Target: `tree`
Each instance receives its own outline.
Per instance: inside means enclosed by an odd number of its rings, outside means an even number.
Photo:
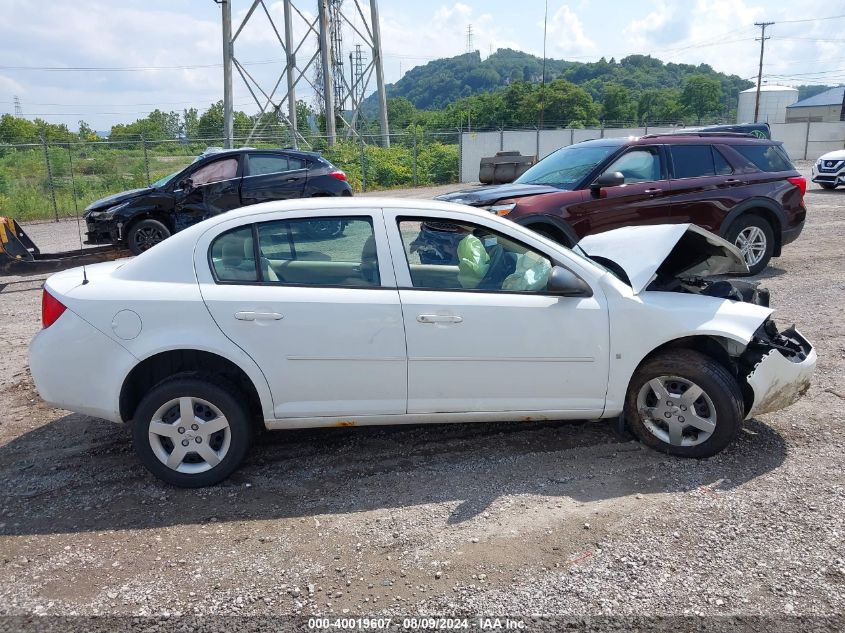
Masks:
[[[404,129],[414,120],[417,110],[410,100],[404,97],[387,98],[387,109],[388,119],[391,129]]]
[[[209,107],[199,118],[197,124],[197,137],[211,141],[218,141],[222,142],[224,130],[224,114],[223,101],[220,100]],[[235,137],[242,136],[246,136],[252,128],[254,120],[241,111],[235,111],[233,114],[233,134]]]
[[[519,111],[519,119],[518,124],[534,124],[538,121],[540,109],[544,108],[544,121],[569,124],[574,123],[587,124],[596,122],[597,108],[590,95],[581,88],[563,79],[558,79],[546,84],[544,95],[542,86],[534,86],[529,95],[524,99],[523,104]]]
[[[683,116],[683,107],[680,103],[680,91],[672,89],[654,89],[643,91],[637,103],[637,114],[639,123],[660,122],[678,122]]]
[[[605,85],[602,101],[602,114],[605,121],[621,122],[629,120],[632,114],[632,110],[628,90],[622,85],[615,83],[610,83]]]
[[[187,139],[195,138],[198,134],[198,130],[199,116],[196,108],[190,108],[183,111],[183,119],[182,132]]]
[[[304,100],[297,100],[296,105],[296,119],[297,129],[300,135],[304,135],[311,132],[310,120],[315,114],[313,109]]]
[[[10,114],[4,114],[0,119],[0,143],[16,144],[33,143],[38,142],[38,129],[33,122],[23,118],[14,116]]]
[[[95,141],[99,138],[97,134],[83,119],[78,122],[78,135],[80,140],[85,141]]]
[[[686,81],[680,99],[681,104],[697,116],[698,125],[706,115],[718,111],[722,94],[721,86],[719,80],[701,74],[690,76]]]
[[[166,112],[156,109],[145,117],[128,124],[119,124],[112,126],[109,136],[110,140],[129,140],[138,141],[143,135],[144,141],[158,141],[174,139],[178,137],[182,129],[181,116],[175,112]]]

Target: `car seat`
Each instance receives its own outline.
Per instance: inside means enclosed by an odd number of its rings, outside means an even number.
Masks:
[[[222,244],[220,250],[220,265],[217,269],[218,274],[221,279],[229,281],[241,280],[246,281],[256,281],[256,273],[252,239],[236,233],[224,236],[221,240]],[[261,257],[260,261],[262,266],[263,280],[268,281],[281,281],[265,257]]]
[[[365,281],[372,285],[376,286],[380,285],[380,277],[378,265],[377,249],[374,236],[370,235],[366,240],[363,246],[360,260],[361,262],[360,266],[361,274]]]

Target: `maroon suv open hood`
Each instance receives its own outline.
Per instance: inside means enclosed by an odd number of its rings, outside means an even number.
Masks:
[[[437,196],[436,200],[444,201],[475,206],[484,206],[493,204],[499,200],[551,193],[560,193],[563,189],[546,185],[541,185],[512,183],[507,184],[470,188]]]

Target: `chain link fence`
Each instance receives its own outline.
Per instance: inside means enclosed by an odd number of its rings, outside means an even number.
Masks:
[[[65,142],[42,142],[13,145],[0,143],[0,214],[20,220],[55,219],[74,216],[95,200],[130,189],[150,186],[163,177],[182,170],[207,148],[223,146],[223,138],[203,138],[164,140],[151,140],[140,138],[130,139]],[[340,139],[331,147],[324,136],[309,136],[298,144],[300,149],[317,151],[346,173],[349,181],[356,192],[371,190],[458,183],[460,130],[435,132],[419,130],[390,135],[390,147],[383,147],[382,135],[361,135],[356,138]],[[292,147],[290,136],[284,134],[251,139],[248,145],[259,149]],[[247,138],[235,138],[234,147],[246,146]]]

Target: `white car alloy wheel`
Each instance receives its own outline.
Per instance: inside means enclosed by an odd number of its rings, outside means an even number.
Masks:
[[[750,268],[758,264],[765,255],[767,247],[767,239],[765,234],[761,228],[752,225],[742,230],[736,237],[735,244],[742,254],[747,264]]]
[[[692,381],[678,376],[665,375],[653,378],[642,386],[637,397],[637,406],[644,426],[658,439],[674,446],[695,446],[709,440],[716,427],[717,417],[714,403],[704,390]]]
[[[157,409],[149,424],[149,443],[154,454],[162,464],[175,471],[187,474],[196,474],[208,471],[218,465],[225,457],[231,445],[231,431],[227,417],[213,404],[198,397],[184,396],[170,400]]]

